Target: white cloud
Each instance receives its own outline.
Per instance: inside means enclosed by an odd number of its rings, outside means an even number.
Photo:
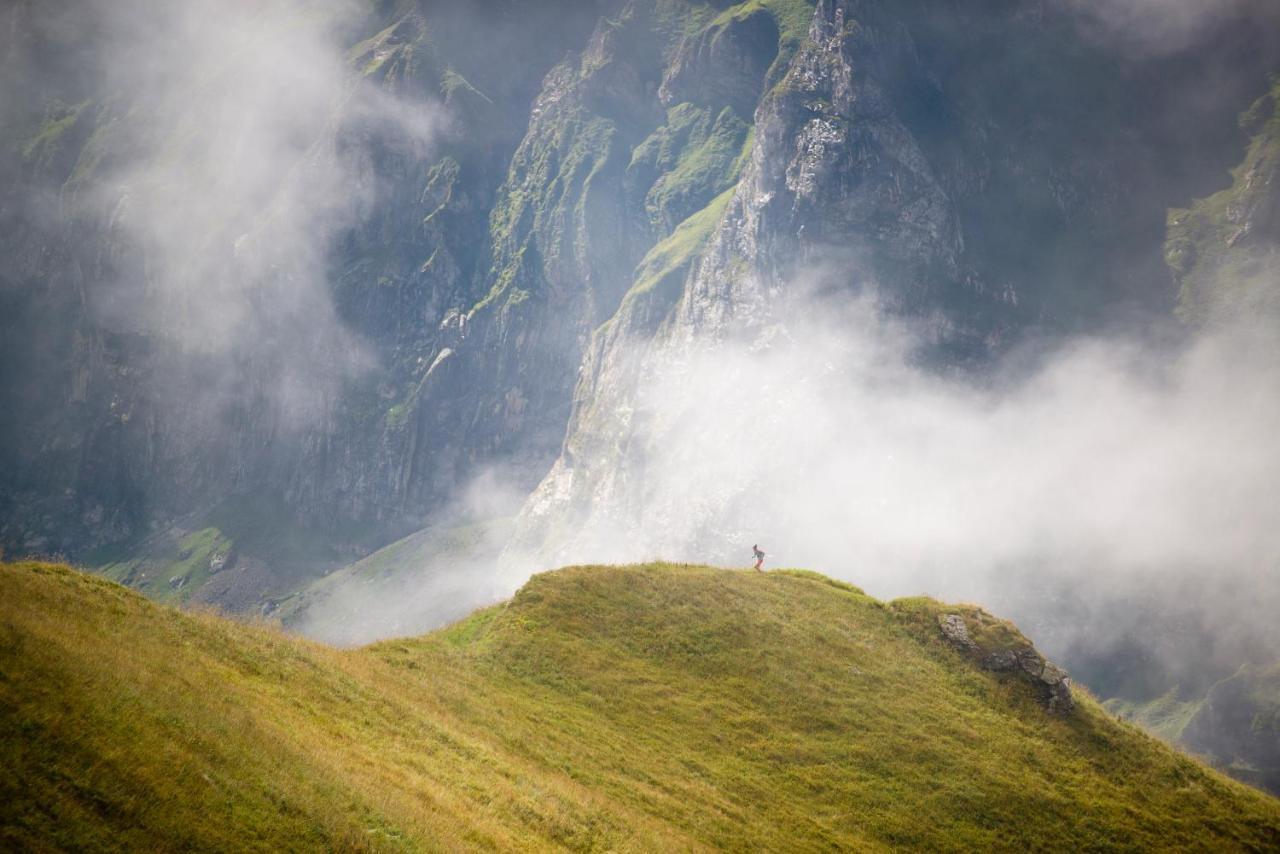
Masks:
[[[437,107],[408,101],[362,81],[349,65],[346,45],[360,8],[344,0],[309,5],[291,0],[247,2],[123,0],[90,4],[78,25],[100,29],[96,44],[102,80],[114,112],[108,131],[113,157],[97,172],[96,192],[126,255],[119,282],[95,282],[95,304],[110,325],[143,329],[188,351],[229,366],[252,364],[256,381],[267,375],[265,395],[285,416],[307,417],[336,382],[367,365],[367,353],[336,316],[326,271],[335,236],[364,217],[378,196],[378,178],[368,146],[371,138],[392,139],[405,150],[422,155],[443,123]],[[245,381],[231,370],[226,385]]]
[[[1015,618],[1046,619],[1062,590],[1095,604],[1148,592],[1196,591],[1197,605],[1220,628],[1251,619],[1263,632],[1280,590],[1274,571],[1280,560],[1280,352],[1275,337],[1239,329],[1218,331],[1172,348],[1125,340],[1076,340],[994,373],[1007,379],[947,377],[913,364],[918,338],[907,326],[885,319],[868,299],[826,300],[777,312],[786,323],[748,341],[666,346],[645,361],[632,410],[614,441],[627,452],[617,460],[584,460],[577,472],[563,468],[526,510],[560,526],[535,565],[662,558],[746,566],[755,541],[769,553],[769,565],[808,567],[854,582],[883,598],[923,593],[1013,608]],[[558,488],[576,492],[582,518],[550,499]],[[614,465],[583,501],[588,468]],[[1096,630],[1082,608],[1077,626],[1064,634]]]

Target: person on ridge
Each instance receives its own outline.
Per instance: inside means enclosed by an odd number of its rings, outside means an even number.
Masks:
[[[756,560],[754,568],[758,571],[763,571],[762,566],[765,557],[765,553],[759,549],[758,544],[753,545],[753,554]]]

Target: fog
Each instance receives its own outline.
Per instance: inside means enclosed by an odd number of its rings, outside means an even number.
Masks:
[[[465,616],[469,611],[504,600],[527,578],[529,564],[523,561],[520,566],[502,565],[499,559],[511,536],[512,522],[528,493],[513,473],[498,467],[487,467],[459,489],[455,500],[434,516],[425,528],[326,578],[305,593],[301,608],[286,617],[290,629],[325,642],[350,646],[390,637],[417,634]]]
[[[108,329],[145,331],[190,355],[224,369],[216,381],[227,396],[247,398],[251,386],[286,426],[315,417],[321,399],[340,382],[370,366],[367,350],[344,326],[334,309],[326,262],[336,235],[359,221],[378,197],[377,176],[370,163],[370,140],[378,136],[421,155],[444,124],[441,111],[428,102],[403,100],[383,89],[361,83],[347,54],[362,8],[356,3],[245,2],[125,0],[84,4],[74,26],[92,37],[105,127],[100,132],[107,153],[83,202],[104,217],[117,249],[108,272],[89,292],[98,318]],[[191,389],[161,388],[160,401],[181,408]],[[205,402],[216,391],[204,388]]]
[[[522,536],[495,562],[501,543],[490,537],[474,550],[421,553],[422,570],[381,585],[365,578],[310,612],[304,631],[346,644],[424,630],[511,594],[531,573],[567,564],[664,560],[748,568],[754,543],[767,552],[766,569],[803,566],[849,581],[882,598],[921,594],[978,603],[1017,620],[1050,654],[1087,656],[1137,637],[1151,653],[1170,655],[1169,670],[1238,666],[1241,656],[1277,650],[1273,616],[1280,601],[1280,341],[1272,331],[1239,326],[1167,341],[1136,336],[1079,339],[1012,352],[989,373],[957,375],[919,362],[926,329],[887,315],[870,295],[815,294],[802,280],[774,313],[783,320],[740,339],[634,348],[643,378],[616,439],[625,456],[578,460],[572,477],[599,477],[587,501],[558,502],[555,488],[537,493],[524,508]],[[491,490],[509,508],[513,493],[491,474],[468,491],[465,514],[481,519],[476,496]]]
[[[1248,20],[1259,26],[1274,25],[1280,21],[1280,10],[1269,0],[1063,0],[1066,6],[1078,15],[1082,23],[1098,37],[1115,43],[1123,49],[1157,55],[1170,54],[1211,38],[1222,25]]]
[[[778,320],[746,337],[634,346],[643,380],[618,418],[617,455],[569,461],[581,481],[593,466],[612,469],[578,505],[562,505],[544,489],[520,509],[526,492],[501,473],[489,469],[402,549],[403,573],[351,572],[329,579],[295,627],[341,644],[421,631],[511,594],[532,572],[574,562],[630,562],[658,558],[746,567],[755,542],[768,554],[766,567],[803,566],[846,579],[883,598],[920,593],[981,602],[1018,620],[1053,653],[1120,640],[1148,615],[1190,614],[1212,637],[1230,639],[1221,659],[1235,661],[1246,647],[1278,648],[1271,618],[1280,596],[1280,349],[1273,334],[1244,327],[1215,328],[1171,341],[1119,334],[1022,347],[981,375],[953,373],[919,361],[929,331],[883,311],[875,296],[816,287],[849,271],[815,269],[790,281],[771,311]],[[176,410],[246,399],[273,407],[284,426],[312,423],[337,385],[372,366],[371,348],[346,329],[335,308],[329,268],[335,241],[385,196],[371,161],[373,138],[423,158],[449,126],[447,115],[430,101],[362,83],[349,52],[367,7],[358,2],[93,0],[47,5],[48,27],[73,32],[74,68],[93,79],[93,110],[102,111],[90,183],[74,185],[56,204],[82,204],[114,239],[87,291],[97,322],[110,331],[141,331],[212,367],[213,384],[193,389],[180,369],[158,379],[157,399]],[[1249,0],[1065,0],[1098,37],[1156,57],[1177,53],[1234,20],[1273,21],[1277,5]],[[1203,86],[1178,96],[1176,125],[1201,133],[1197,119],[1225,88],[1207,75]],[[510,543],[508,519],[519,512],[527,536]]]
[[[626,462],[598,488],[589,511],[544,557],[543,564],[664,559],[745,566],[757,541],[768,555],[766,566],[809,567],[852,582],[883,598],[920,593],[978,602],[1030,623],[1026,628],[1058,653],[1084,640],[1097,644],[1136,628],[1154,637],[1162,628],[1141,625],[1139,608],[1197,614],[1208,629],[1274,644],[1273,613],[1280,600],[1280,394],[1280,342],[1271,330],[1222,329],[1170,344],[1135,338],[1084,339],[1012,354],[985,379],[950,376],[915,364],[922,332],[885,316],[870,297],[793,297],[782,322],[744,341],[663,349],[647,359],[625,438]],[[1118,626],[1104,602],[1130,601],[1132,621]]]
[[[858,569],[868,583],[895,594],[923,577],[942,585],[949,574],[1050,554],[1089,573],[1101,553],[1118,567],[1147,567],[1183,561],[1239,564],[1280,553],[1275,427],[1280,426],[1280,377],[1274,340],[1237,331],[1205,336],[1172,353],[1126,339],[1082,339],[1036,355],[1021,350],[995,373],[1016,379],[969,381],[912,366],[916,343],[908,325],[884,317],[866,297],[838,305],[830,299],[783,313],[789,319],[752,344],[725,343],[677,355],[668,351],[650,364],[632,421],[635,455],[644,461],[637,527],[619,532],[629,541],[623,549],[688,559],[687,547],[714,513],[695,512],[702,500],[731,520],[718,559],[749,551],[729,544],[756,537],[774,542],[776,563],[820,563],[846,576]],[[591,530],[576,533],[571,554],[607,549],[613,533],[594,542]]]

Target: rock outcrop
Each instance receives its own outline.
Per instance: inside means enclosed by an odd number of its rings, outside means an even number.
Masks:
[[[1013,628],[1001,625],[1003,631],[989,641],[999,645],[991,649],[971,638],[966,617],[959,613],[946,613],[938,616],[939,628],[944,639],[957,650],[973,660],[984,669],[1000,673],[1010,673],[1032,685],[1049,713],[1064,714],[1071,712],[1075,705],[1071,690],[1071,681],[1067,673],[1043,656]],[[986,626],[998,622],[978,609],[972,609],[970,617],[983,634],[994,634],[983,630]]]

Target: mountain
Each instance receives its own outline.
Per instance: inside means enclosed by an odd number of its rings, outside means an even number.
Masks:
[[[582,49],[600,11],[591,3],[339,3],[315,13],[286,0],[240,14],[217,5],[18,3],[5,12],[6,150],[0,217],[7,261],[0,277],[3,306],[3,482],[0,498],[4,546],[12,551],[88,555],[98,566],[159,552],[209,527],[240,546],[239,559],[278,564],[280,554],[256,553],[235,522],[246,517],[308,531],[312,578],[418,528],[482,464],[501,464],[536,480],[560,439],[573,370],[573,339],[554,326],[532,336],[505,312],[477,308],[532,227],[526,220],[504,226],[493,211],[521,189],[517,155],[539,84],[571,48]],[[259,604],[299,586],[286,565],[205,594],[220,604]],[[168,69],[137,68],[139,55],[168,58]],[[496,234],[516,229],[519,242],[489,237]],[[590,323],[569,312],[563,324]]]
[[[160,605],[106,580],[55,565],[24,563],[0,567],[5,608],[0,620],[0,745],[7,771],[0,785],[0,836],[11,847],[220,850],[399,849],[423,847],[570,849],[830,848],[1260,850],[1280,842],[1280,806],[1112,718],[1036,652],[1016,628],[975,608],[919,599],[880,603],[850,586],[804,571],[757,573],[678,565],[576,567],[536,576],[513,599],[432,634],[342,652],[255,626]]]
[[[1236,122],[1280,63],[1266,11],[1226,17],[1191,45],[1158,51],[1099,36],[1071,3],[1016,0],[887,3],[790,0],[563,0],[547,3],[384,0],[309,13],[295,0],[276,0],[239,18],[218,4],[70,3],[12,3],[3,35],[3,154],[0,164],[0,544],[11,554],[65,554],[179,599],[248,611],[270,608],[314,579],[438,521],[467,481],[498,468],[524,494],[545,483],[517,526],[520,547],[558,549],[594,500],[625,519],[643,442],[627,445],[638,375],[687,341],[764,340],[820,309],[790,300],[816,269],[828,291],[876,294],[884,310],[924,327],[923,361],[941,370],[975,370],[1027,339],[1172,318],[1177,287],[1199,294],[1206,268],[1179,248],[1189,239],[1166,214],[1223,189],[1246,141]],[[1266,230],[1266,151],[1256,146],[1245,175],[1258,235]],[[220,543],[193,571],[204,541]],[[263,527],[289,534],[264,546]]]
[[[872,293],[881,312],[908,318],[918,342],[908,358],[943,367],[988,360],[1031,333],[1103,328],[1135,310],[1154,318],[1173,309],[1173,291],[1161,261],[1169,200],[1205,180],[1202,137],[1182,140],[1168,125],[1170,112],[1192,100],[1186,86],[1206,56],[1136,63],[1080,36],[1070,19],[1042,5],[1011,3],[997,17],[990,4],[818,2],[806,40],[762,89],[753,127],[753,149],[736,187],[683,228],[697,226],[701,247],[661,266],[661,286],[643,265],[640,279],[611,320],[596,331],[585,357],[563,450],[518,521],[520,547],[565,558],[591,549],[582,541],[596,530],[633,531],[641,514],[680,519],[681,492],[655,506],[651,463],[682,434],[686,418],[653,404],[654,397],[679,396],[690,364],[779,351],[797,353],[803,367],[769,383],[754,363],[738,369],[753,411],[788,411],[795,386],[823,372],[828,355],[812,357],[814,316],[840,316],[840,302],[823,294]],[[705,526],[753,518],[750,488],[723,489],[725,509]],[[1276,196],[1264,164],[1242,177],[1261,210]],[[1259,213],[1258,245],[1268,252],[1273,231]],[[1270,149],[1266,140],[1253,143],[1251,159]]]
[[[1251,136],[1244,160],[1234,169],[1231,186],[1196,202],[1189,208],[1170,210],[1166,257],[1178,283],[1180,312],[1192,322],[1203,323],[1254,315],[1272,322],[1280,315],[1280,291],[1277,287],[1277,254],[1280,250],[1280,198],[1275,190],[1280,184],[1280,77],[1274,77],[1271,89],[1240,114],[1240,127]]]
[[[1145,702],[1114,698],[1107,700],[1104,707],[1126,720],[1134,721],[1166,741],[1204,758],[1236,778],[1280,795],[1280,666],[1244,664],[1233,674],[1215,683],[1206,692],[1183,691],[1176,685],[1162,696]]]
[[[1280,7],[1262,0],[1179,6],[1157,17],[1144,2],[1053,0],[370,0],[351,3],[16,0],[0,12],[0,542],[2,554],[61,556],[168,603],[276,617],[293,629],[342,644],[424,629],[509,594],[537,568],[659,555],[733,563],[753,540],[850,577],[873,568],[905,592],[960,578],[985,589],[1112,707],[1259,783],[1274,778],[1271,674],[1278,647],[1271,586],[1254,583],[1275,566],[1273,394],[1279,187]],[[1159,342],[1133,371],[1153,380],[1107,391],[1116,365],[1085,363],[1070,409],[999,395],[1061,351],[1128,336]],[[1244,318],[1265,329],[1258,338],[1222,333]],[[1215,394],[1176,396],[1188,373]],[[1007,531],[1022,531],[1021,549],[996,549]],[[906,568],[880,560],[882,550],[906,552]],[[982,539],[979,559],[953,549]]]

